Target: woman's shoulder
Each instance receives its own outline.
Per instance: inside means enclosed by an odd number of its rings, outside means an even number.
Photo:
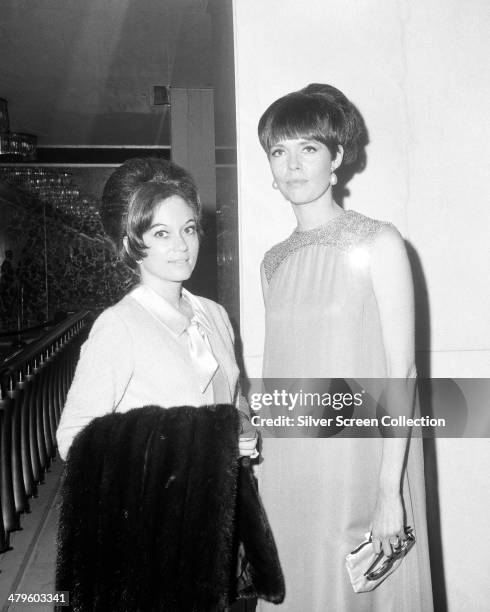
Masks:
[[[218,328],[223,328],[223,326],[229,330],[233,329],[226,309],[221,305],[213,300],[187,292],[187,296],[190,297],[190,301],[198,304],[208,319]]]
[[[396,226],[390,222],[375,219],[354,211],[349,211],[350,215],[346,225],[346,236],[344,237],[346,250],[350,250],[352,247],[361,246],[369,246],[370,250],[374,250],[381,253],[385,253],[388,257],[391,252],[405,248],[403,238]]]
[[[193,294],[187,291],[187,295],[191,297],[191,301],[195,300],[205,311],[207,314],[211,314],[214,316],[218,315],[220,318],[224,318],[228,319],[227,313],[224,307],[217,302],[211,299]]]
[[[125,331],[127,330],[127,324],[135,312],[136,302],[132,300],[128,294],[118,302],[108,307],[99,314],[95,320],[92,329],[94,331],[106,329]]]
[[[298,232],[294,232],[285,239],[271,247],[265,254],[261,263],[261,268],[268,283],[269,282],[275,271],[286,258],[297,249],[296,241],[293,239]]]
[[[127,315],[124,311],[124,307],[118,303],[103,310],[95,319],[92,325],[87,339],[83,346],[82,352],[88,351],[95,362],[106,359],[127,354],[132,347],[134,342],[133,335],[130,330],[131,324]]]
[[[387,234],[398,233],[395,227],[389,222],[370,217],[354,210],[346,210],[339,218],[339,224],[333,228],[331,239],[339,249],[347,251],[361,244],[370,244],[375,242],[378,237]]]

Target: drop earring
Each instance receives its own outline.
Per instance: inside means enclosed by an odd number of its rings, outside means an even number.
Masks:
[[[334,186],[337,184],[338,180],[337,176],[334,171],[333,173],[332,171],[330,178],[330,185]]]
[[[276,181],[274,180],[272,183],[272,188],[276,190],[278,189],[278,185]]]

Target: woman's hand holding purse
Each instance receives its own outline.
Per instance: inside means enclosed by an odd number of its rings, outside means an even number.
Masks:
[[[374,512],[371,531],[374,550],[377,554],[383,551],[386,556],[390,556],[399,543],[405,540],[404,521],[404,514],[402,500],[400,493],[387,493],[379,491]]]

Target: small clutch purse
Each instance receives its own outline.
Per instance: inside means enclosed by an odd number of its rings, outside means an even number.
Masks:
[[[381,551],[378,555],[374,550],[371,533],[366,534],[366,539],[359,546],[346,556],[346,567],[354,592],[358,593],[370,591],[374,589],[399,567],[406,555],[415,543],[415,536],[411,527],[405,527],[405,540],[400,543],[398,547],[395,547],[392,556],[387,556]]]

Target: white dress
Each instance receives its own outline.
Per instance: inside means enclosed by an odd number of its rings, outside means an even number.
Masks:
[[[259,479],[261,495],[273,530],[286,582],[286,600],[280,607],[259,602],[259,610],[274,609],[290,612],[431,612],[433,608],[428,548],[421,439],[412,439],[403,490],[407,524],[415,528],[417,542],[397,571],[371,593],[354,594],[345,567],[345,556],[358,545],[369,530],[375,501],[382,446],[381,438],[269,438],[264,439]],[[266,334],[263,378],[383,378],[386,374],[386,362],[379,315],[369,271],[370,247],[385,224],[348,210],[323,226],[309,231],[296,231],[264,256],[264,269],[268,284],[266,295]]]

